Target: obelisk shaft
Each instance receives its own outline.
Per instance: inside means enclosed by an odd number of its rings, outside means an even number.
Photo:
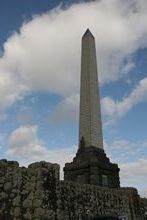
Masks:
[[[81,75],[80,96],[80,113],[79,134],[79,146],[82,139],[84,140],[84,146],[87,147],[93,146],[99,148],[103,149],[102,123],[101,120],[100,102],[99,93],[99,88],[97,70],[96,51],[95,44],[95,40],[93,36],[89,30],[87,30],[83,36],[82,41],[82,46]]]

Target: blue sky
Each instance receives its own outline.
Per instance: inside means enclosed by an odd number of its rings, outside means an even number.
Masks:
[[[65,162],[71,161],[77,149],[78,137],[78,119],[79,97],[80,67],[81,37],[88,26],[95,37],[97,53],[97,58],[99,73],[102,118],[103,120],[103,131],[105,151],[112,161],[118,163],[121,170],[120,174],[122,186],[133,186],[138,188],[141,195],[147,195],[147,137],[146,133],[147,127],[147,119],[146,115],[147,107],[147,29],[146,25],[147,17],[147,4],[146,0],[139,1],[135,0],[126,1],[116,0],[87,1],[85,2],[76,1],[22,0],[23,1],[15,0],[11,1],[5,0],[0,0],[0,55],[0,150],[1,158],[6,158],[12,160],[18,160],[22,166],[38,160],[46,160],[52,162],[59,162],[62,168]]]

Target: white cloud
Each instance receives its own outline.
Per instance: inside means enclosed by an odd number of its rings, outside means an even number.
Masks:
[[[112,143],[108,143],[104,140],[104,147],[107,154],[110,159],[113,163],[117,163],[120,169],[120,180],[121,186],[130,187],[134,187],[138,189],[141,196],[143,196],[143,193],[145,193],[144,196],[147,196],[146,192],[147,174],[147,141],[134,142],[134,143],[127,140],[118,140],[120,139],[113,141]]]
[[[66,121],[71,120],[76,121],[74,120],[78,121],[78,117],[79,101],[79,96],[77,93],[76,95],[70,96],[62,100],[56,107],[53,113],[53,114],[50,115],[50,119],[54,122],[62,122],[63,120]]]
[[[16,77],[13,73],[9,73],[4,71],[2,73],[1,68],[1,61],[0,64],[0,119],[5,119],[6,115],[4,110],[11,106],[15,102],[22,99],[24,95],[25,95],[28,93],[28,89],[26,85],[19,82],[19,77]]]
[[[18,128],[12,132],[9,138],[9,149],[6,154],[7,156],[16,158],[20,159],[24,158],[23,161],[31,159],[33,155],[37,158],[38,156],[40,157],[46,153],[46,150],[42,142],[38,139],[37,134],[37,126],[31,126],[27,125],[29,126],[22,126]]]
[[[147,198],[147,188],[139,190],[139,192],[142,198]]]
[[[121,181],[122,185],[125,186],[140,187],[141,190],[145,189],[147,181],[147,159],[138,159],[140,160],[136,160],[138,161],[123,164],[119,164],[120,169],[120,173]]]
[[[38,129],[37,126],[32,126],[26,125],[28,126],[22,126],[13,131],[10,135],[9,140],[9,147],[5,155],[8,159],[18,160],[19,161],[21,165],[26,166],[32,162],[44,160],[49,162],[56,163],[60,164],[61,168],[61,176],[63,179],[63,168],[66,162],[68,162],[72,161],[74,155],[76,150],[76,146],[73,146],[68,148],[49,150],[45,145],[38,137],[37,133]]]
[[[135,68],[135,63],[131,62],[127,63],[124,67],[124,69],[123,67],[121,71],[123,72],[121,73],[126,73],[126,74],[131,71]]]
[[[98,56],[99,76],[101,83],[119,79],[133,67],[129,57],[139,49],[147,46],[147,27],[144,21],[147,20],[147,5],[146,0],[137,1],[105,0],[92,2],[75,4],[65,10],[59,7],[45,14],[34,16],[32,20],[23,24],[19,32],[12,35],[4,44],[4,52],[0,59],[0,95],[0,107],[0,112],[3,116],[5,110],[19,99],[23,97],[26,91],[47,90],[48,92],[55,93],[64,97],[75,95],[79,90],[80,56],[80,40],[81,36],[87,27],[91,29],[96,38]],[[127,58],[129,63],[124,63]]]
[[[119,140],[115,140],[111,143],[107,143],[105,139],[104,143],[104,147],[106,151],[106,152],[111,159],[115,162],[120,163],[127,163],[132,161],[133,160],[135,161],[136,159],[141,158],[146,158],[147,156],[146,149],[147,151],[147,141],[143,141],[133,142],[126,140],[121,140],[117,139]]]
[[[105,125],[111,125],[117,121],[118,119],[122,117],[136,105],[142,102],[143,102],[147,101],[147,95],[146,97],[147,91],[147,78],[143,78],[136,87],[130,94],[128,97],[124,98],[120,101],[114,101],[112,98],[108,97],[104,97],[101,102],[102,106],[102,112],[105,117]]]

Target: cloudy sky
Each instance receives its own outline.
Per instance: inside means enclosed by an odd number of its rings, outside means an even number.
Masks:
[[[60,163],[62,168],[66,161],[71,161],[77,149],[78,137],[78,121],[81,43],[81,38],[86,29],[89,28],[95,37],[96,42],[100,87],[102,117],[103,123],[103,131],[105,151],[110,158],[112,162],[118,163],[121,170],[120,174],[122,186],[130,186],[137,187],[142,196],[147,196],[147,75],[147,0],[112,0],[82,1],[38,0],[0,0],[0,158],[6,158],[10,160],[18,160],[21,165],[27,165],[32,162],[42,160]]]

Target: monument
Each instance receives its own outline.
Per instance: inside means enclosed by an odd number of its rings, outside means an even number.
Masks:
[[[103,142],[102,127],[100,106],[99,87],[97,69],[97,62],[96,55],[95,40],[92,34],[88,28],[82,38],[81,76],[80,89],[80,104],[79,127],[79,147],[76,156],[71,163],[66,163],[64,169],[64,180],[71,181],[80,183],[91,184],[113,188],[117,188],[120,187],[119,176],[119,169],[117,164],[111,163],[109,159],[106,155],[103,148]]]
[[[119,169],[117,165],[110,162],[105,153],[103,147],[103,142],[101,121],[100,104],[97,73],[96,54],[94,37],[88,29],[82,39],[82,56],[81,75],[80,112],[79,147],[76,156],[71,163],[67,163],[64,168],[65,181],[61,181],[59,177],[60,165],[42,161],[29,164],[28,168],[20,167],[18,161],[8,161],[5,159],[0,160],[0,220],[17,220],[24,219],[28,220],[32,219],[45,220],[65,220],[97,219],[97,215],[104,219],[109,216],[119,216],[119,219],[138,220],[142,220],[147,219],[147,199],[141,198],[135,188],[126,187],[120,187],[119,180]]]

